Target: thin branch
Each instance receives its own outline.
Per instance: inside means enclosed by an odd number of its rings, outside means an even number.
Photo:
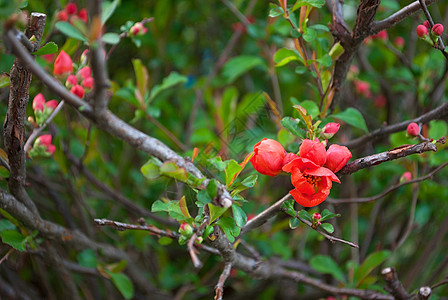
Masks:
[[[187,244],[187,247],[191,257],[193,264],[196,269],[202,268],[202,264],[197,255],[195,247],[196,241],[198,237],[202,236],[203,232],[203,231],[209,223],[210,218],[209,217],[208,213],[205,208],[203,212],[204,214],[204,219],[202,223],[199,227],[190,238]]]
[[[437,147],[430,141],[426,141],[421,143],[413,145],[404,145],[400,147],[384,152],[380,153],[357,159],[353,162],[349,163],[336,174],[341,175],[348,175],[358,171],[362,169],[370,167],[389,161],[408,156],[413,154],[422,153],[429,151],[437,152]],[[444,143],[443,138],[439,142]]]
[[[214,298],[214,300],[222,300],[223,298],[223,290],[225,282],[227,279],[230,273],[232,266],[232,264],[230,263],[226,263],[223,271],[219,278],[218,282],[215,289],[216,291],[216,295]]]
[[[355,198],[340,198],[342,199],[329,198],[325,201],[336,204],[349,203],[362,203],[374,201],[384,197],[391,192],[401,187],[406,185],[420,182],[433,177],[437,173],[448,165],[448,161],[444,163],[432,171],[425,175],[405,182],[399,183],[390,187],[384,191],[377,195],[369,197]]]
[[[0,259],[0,264],[1,264],[6,260],[7,260],[11,253],[15,251],[14,250],[16,249],[12,248]]]
[[[411,207],[409,215],[408,223],[406,227],[406,229],[404,233],[394,248],[394,250],[396,250],[405,242],[412,230],[414,225],[414,221],[415,213],[420,187],[420,185],[414,184],[413,187],[413,193]]]
[[[402,284],[399,280],[395,268],[386,268],[381,271],[383,277],[386,282],[387,286],[385,289],[395,298],[393,299],[402,300],[407,300],[411,297],[410,296],[405,289]]]
[[[33,142],[37,137],[61,110],[64,104],[64,100],[62,100],[44,123],[39,127],[34,129],[33,131],[26,142],[24,146],[24,152],[27,153],[30,149]]]

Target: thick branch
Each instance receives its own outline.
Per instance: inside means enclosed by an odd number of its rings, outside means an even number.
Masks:
[[[387,286],[386,290],[393,296],[394,296],[394,299],[401,300],[406,300],[410,298],[410,296],[405,289],[400,281],[399,281],[395,268],[386,268],[381,271],[383,277],[386,282]]]

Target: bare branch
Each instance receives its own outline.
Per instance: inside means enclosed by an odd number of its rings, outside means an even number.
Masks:
[[[405,289],[400,281],[399,281],[395,268],[386,268],[381,271],[383,277],[386,282],[387,286],[386,290],[398,300],[405,300],[409,299],[410,296]]]
[[[225,282],[227,279],[230,273],[232,266],[232,264],[230,263],[226,263],[223,271],[219,278],[219,280],[216,286],[216,295],[214,298],[214,300],[222,300],[223,298],[223,290]]]

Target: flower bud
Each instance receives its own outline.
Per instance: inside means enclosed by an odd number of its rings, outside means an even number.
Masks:
[[[286,155],[286,151],[280,143],[274,140],[264,138],[254,146],[254,155],[250,160],[253,166],[259,173],[270,176],[276,176],[282,172],[283,162]]]
[[[38,144],[47,146],[51,144],[52,140],[52,136],[48,134],[47,135],[43,135],[37,138],[36,141]]]
[[[45,105],[46,107],[51,109],[52,110],[56,109],[56,108],[58,105],[58,101],[56,100],[51,100],[45,103]]]
[[[83,98],[85,93],[84,88],[80,85],[76,84],[78,85],[73,86],[70,90],[70,92],[74,94],[80,98]]]
[[[201,244],[203,242],[203,238],[201,237],[197,237],[195,241],[196,244]]]
[[[71,73],[73,70],[73,65],[72,61],[70,57],[66,52],[62,50],[57,57],[54,64],[54,74],[59,75],[61,75],[67,73]]]
[[[356,93],[365,97],[366,98],[370,98],[372,95],[370,89],[370,84],[367,82],[359,80],[354,81]]]
[[[141,22],[137,22],[131,27],[129,31],[130,35],[135,36],[139,35],[143,35],[147,32],[147,28],[145,27],[144,26]]]
[[[69,75],[67,78],[66,82],[65,84],[67,88],[71,88],[72,87],[78,83],[78,80],[76,76],[74,75]]]
[[[184,222],[184,223],[181,224],[179,228],[179,233],[183,235],[184,236],[188,237],[192,236],[193,232],[193,229],[189,224]]]
[[[324,139],[330,139],[336,134],[340,127],[340,125],[341,124],[332,122],[333,123],[330,123],[326,124],[321,133],[321,137]]]
[[[66,11],[69,15],[76,14],[77,10],[77,7],[75,3],[68,3],[65,8]]]
[[[87,64],[88,54],[88,49],[87,49],[83,51],[80,58],[80,63],[83,65]]]
[[[327,158],[324,166],[326,167],[335,173],[342,169],[346,164],[348,161],[352,156],[351,152],[350,151],[347,147],[338,145],[336,144],[332,144],[327,151]]]
[[[407,134],[414,137],[418,136],[420,132],[420,128],[418,124],[413,122],[414,123],[410,123],[407,128]]]
[[[321,218],[321,217],[320,213],[314,213],[313,215],[313,219],[316,220],[320,220]]]
[[[422,38],[428,35],[428,28],[426,26],[422,25],[418,25],[416,29],[416,34],[417,32],[418,37]]]
[[[294,159],[300,157],[293,153],[289,153],[284,157],[283,162],[283,166],[287,164]]]
[[[84,21],[86,24],[88,21],[88,17],[87,10],[85,8],[81,9],[78,13],[78,17]]]
[[[90,77],[91,77],[91,68],[87,66],[82,68],[78,71],[78,74],[82,77],[80,78],[86,79]]]
[[[438,23],[439,24],[436,24],[432,27],[431,32],[436,36],[440,36],[444,33],[443,32],[444,29],[442,24]]]
[[[411,172],[407,171],[408,172],[404,172],[401,176],[399,182],[401,183],[409,181],[412,179],[412,175]]]
[[[428,30],[431,29],[431,26],[428,20],[425,20],[423,23],[423,24]]]
[[[372,35],[372,39],[376,40],[380,40],[385,41],[388,39],[388,35],[386,30],[382,30],[384,31],[381,31],[374,35]]]
[[[399,36],[397,37],[396,37],[394,41],[395,47],[401,50],[401,48],[402,50],[405,44],[405,39],[403,37]]]
[[[374,101],[374,105],[379,108],[381,108],[385,107],[385,106],[387,102],[387,100],[385,96],[383,95],[379,95],[375,97]]]
[[[94,80],[93,77],[89,77],[89,78],[84,79],[81,84],[82,84],[83,87],[89,90],[93,89],[94,84]]]
[[[57,16],[57,20],[60,21],[67,21],[68,19],[68,13],[64,10],[59,12],[58,12]]]
[[[41,113],[44,109],[45,100],[44,96],[40,93],[36,95],[33,100],[32,107],[35,112],[37,111],[41,111]]]

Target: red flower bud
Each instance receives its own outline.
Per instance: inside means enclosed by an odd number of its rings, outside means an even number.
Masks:
[[[141,22],[137,22],[131,27],[130,31],[129,31],[131,35],[135,36],[138,35],[142,35],[146,33],[147,32],[147,28],[145,27],[144,26]]]
[[[329,139],[333,137],[336,134],[340,127],[340,125],[341,124],[332,122],[333,123],[330,123],[326,124],[321,133],[321,137],[324,139]]]
[[[83,98],[85,93],[84,89],[83,87],[79,85],[76,85],[71,88],[70,92],[76,95],[80,98]]]
[[[287,164],[291,161],[296,158],[297,158],[299,157],[295,154],[293,153],[289,153],[284,157],[283,162],[283,166]]]
[[[85,67],[84,67],[78,71],[78,73],[83,79],[87,79],[87,78],[91,77],[91,68],[87,66]]]
[[[419,135],[420,131],[420,128],[418,124],[413,122],[414,123],[410,123],[407,128],[407,134],[414,137]]]
[[[57,18],[60,21],[67,21],[68,17],[68,13],[64,10],[59,12],[58,11]]]
[[[402,49],[404,47],[405,43],[405,39],[403,37],[399,36],[395,38],[394,43],[397,48]]]
[[[65,8],[66,12],[70,15],[75,14],[77,11],[77,7],[75,3],[68,3]]]
[[[180,225],[179,232],[183,235],[187,237],[190,237],[193,233],[193,229],[189,224],[184,222]]]
[[[88,17],[87,10],[84,8],[82,9],[78,12],[78,17],[83,20],[83,21],[87,23],[88,21]]]
[[[73,70],[73,65],[72,61],[70,57],[66,52],[62,50],[57,57],[55,61],[54,68],[54,74],[60,75],[66,73],[71,73]]]
[[[374,35],[372,35],[372,38],[376,40],[381,40],[386,41],[388,39],[388,35],[386,30],[382,30],[384,31],[381,31]]]
[[[416,31],[417,35],[421,38],[427,35],[428,33],[428,28],[426,26],[422,25],[418,25],[416,29]]]
[[[325,163],[327,158],[327,154],[325,148],[325,146],[316,138],[314,141],[309,139],[305,139],[302,143],[299,148],[299,156],[302,158],[307,159],[320,166],[323,166]]]
[[[407,171],[408,172],[404,172],[401,176],[400,179],[400,183],[404,182],[409,181],[412,179],[412,175],[411,172]]]
[[[438,23],[439,24],[435,24],[432,28],[432,30],[431,30],[433,34],[437,36],[441,36],[443,33],[443,31],[444,29],[442,24]]]
[[[321,217],[320,213],[314,213],[313,215],[313,219],[318,220],[322,219],[321,218]]]
[[[347,147],[338,145],[336,144],[332,144],[327,151],[327,159],[325,163],[325,167],[326,167],[335,173],[342,169],[346,164],[348,161],[352,156],[351,152],[350,151]]]
[[[76,76],[74,75],[70,75],[67,77],[66,84],[65,82],[66,87],[70,88],[77,84],[78,82],[78,80]]]
[[[370,84],[367,82],[359,80],[357,80],[353,83],[355,84],[355,89],[358,94],[363,96],[366,98],[370,98],[372,95],[370,89]]]
[[[89,78],[84,79],[81,84],[82,84],[83,87],[90,90],[93,89],[94,84],[94,80],[93,77],[89,77]]]
[[[37,142],[42,145],[47,146],[51,144],[52,140],[52,136],[48,134],[47,135],[43,135],[37,138]]]
[[[45,100],[44,96],[40,93],[36,95],[33,100],[32,107],[34,111],[43,111],[44,109]]]
[[[274,140],[264,138],[254,146],[254,154],[250,161],[255,169],[260,173],[265,175],[272,176],[276,176],[282,172],[283,162],[286,155],[286,151],[280,143]]]
[[[386,104],[387,101],[384,95],[378,95],[374,100],[374,105],[379,108],[383,108]]]
[[[58,101],[56,100],[51,100],[47,102],[46,101],[45,106],[53,110],[56,109],[57,105],[58,107]]]
[[[425,20],[423,23],[423,24],[427,29],[431,29],[431,28],[430,24],[428,20]]]
[[[45,59],[48,63],[52,63],[54,59],[54,54],[44,54],[46,55],[41,55],[41,57]]]

